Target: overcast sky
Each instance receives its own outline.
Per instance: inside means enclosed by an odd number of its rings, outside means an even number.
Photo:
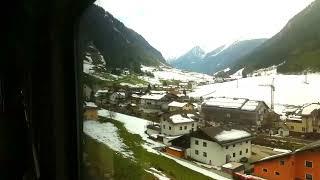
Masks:
[[[290,19],[314,0],[98,0],[96,3],[112,14],[118,19],[124,23],[127,27],[131,28],[143,36],[150,44],[161,52],[165,58],[176,57],[181,55],[193,47],[198,45],[207,52],[212,50],[219,46],[238,40],[260,38],[269,38],[281,30]]]

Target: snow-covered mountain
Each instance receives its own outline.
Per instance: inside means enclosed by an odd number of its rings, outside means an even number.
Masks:
[[[210,74],[213,74],[217,72],[227,68],[232,67],[234,63],[242,57],[253,51],[257,47],[263,43],[267,39],[255,39],[251,40],[236,41],[219,47],[212,51],[205,54],[203,50],[198,46],[194,48],[179,58],[175,61],[170,62],[173,66],[180,69],[198,72]]]
[[[145,65],[156,66],[166,63],[161,53],[151,45],[139,34],[125,25],[111,14],[103,9],[103,8],[96,5],[91,5],[83,15],[79,27],[79,50],[82,60],[85,56],[86,50],[89,42],[94,44],[104,58],[109,69],[123,68],[127,68],[138,73],[141,64]]]
[[[170,62],[174,67],[181,69],[189,70],[190,65],[197,64],[204,58],[206,54],[204,50],[203,50],[198,46],[196,46],[194,47],[186,53],[178,58]]]

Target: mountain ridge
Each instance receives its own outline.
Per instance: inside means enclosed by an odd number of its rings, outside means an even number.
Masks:
[[[186,58],[185,56],[190,54],[188,53],[192,51],[192,49],[188,51],[188,52],[181,56],[175,61],[169,63],[176,68],[198,72],[209,74],[213,74],[224,69],[232,66],[232,64],[243,56],[250,52],[255,48],[264,42],[267,39],[252,39],[250,40],[234,41],[233,43],[220,46],[217,48],[209,52],[204,55],[195,57],[189,56]]]
[[[139,71],[141,64],[157,66],[163,64],[167,64],[161,53],[153,47],[139,34],[133,30],[127,27],[120,21],[113,17],[113,15],[106,11],[101,7],[97,5],[92,5],[84,13],[80,22],[79,43],[80,52],[82,52],[81,56],[82,60],[85,56],[85,50],[89,42],[94,44],[99,50],[106,61],[106,65],[110,68],[128,68],[135,71]]]
[[[304,71],[320,71],[320,60],[319,62],[320,53],[320,0],[316,0],[303,10],[290,19],[283,29],[252,52],[241,59],[232,68],[231,73],[241,68],[245,68],[244,73],[247,74],[255,70],[283,63],[284,64],[278,67],[278,72],[286,74],[297,73],[301,73]]]

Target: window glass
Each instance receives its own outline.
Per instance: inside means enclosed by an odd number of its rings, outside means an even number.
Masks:
[[[203,156],[206,157],[207,157],[207,153],[205,152],[203,152]]]
[[[313,178],[314,177],[310,174],[306,174],[305,176],[306,180],[312,180]]]
[[[203,142],[203,147],[207,147],[207,142]]]
[[[270,168],[267,164],[272,160],[282,167],[294,169],[307,179],[316,178],[317,163],[297,156],[302,155],[301,151],[309,151],[311,157],[315,157],[320,128],[319,86],[320,82],[319,43],[319,10],[319,0],[312,6],[309,1],[284,3],[273,2],[219,1],[164,1],[156,0],[139,2],[111,0],[99,0],[84,11],[79,22],[76,56],[81,64],[81,116],[83,134],[81,141],[84,179],[132,179],[136,180],[167,179],[232,179],[230,172],[239,169],[232,166],[239,166],[244,174],[261,177],[268,171],[273,176],[279,176],[282,171]],[[308,7],[307,14],[298,12]],[[252,167],[259,170],[252,173]]]
[[[306,161],[305,164],[306,167],[308,167],[312,168],[313,163],[310,161]]]

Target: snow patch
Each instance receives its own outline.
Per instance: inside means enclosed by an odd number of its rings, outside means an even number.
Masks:
[[[219,134],[215,136],[215,140],[216,139],[219,141],[228,141],[233,140],[240,139],[248,137],[252,136],[251,135],[251,134],[245,131],[232,129],[233,130],[227,131],[225,130],[223,131]]]
[[[179,114],[175,114],[177,115],[170,116],[171,121],[175,124],[182,123],[187,123],[194,122],[194,120],[188,117],[181,117],[183,116]]]
[[[128,148],[123,142],[121,138],[119,136],[117,132],[118,130],[113,124],[108,122],[106,123],[100,123],[96,121],[84,121],[83,124],[83,130],[85,134],[98,141],[106,145],[113,150],[119,152],[126,157],[134,158],[133,157],[133,152],[129,150],[127,150]]]

